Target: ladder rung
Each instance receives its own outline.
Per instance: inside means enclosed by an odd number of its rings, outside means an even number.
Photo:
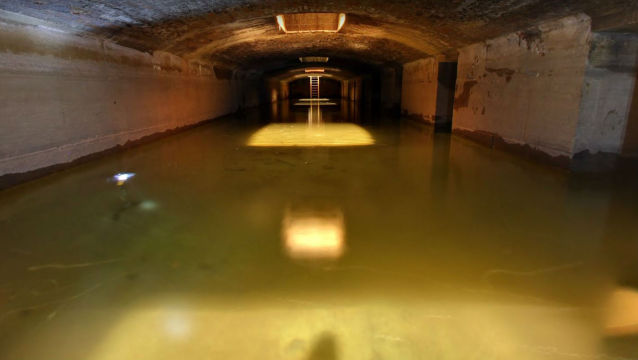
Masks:
[[[318,76],[311,76],[310,79],[310,97],[313,98],[319,98],[320,90],[319,92],[320,80]]]

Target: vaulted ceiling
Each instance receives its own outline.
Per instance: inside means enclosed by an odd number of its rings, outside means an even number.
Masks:
[[[509,32],[524,29],[544,20],[584,12],[595,19],[636,12],[638,4],[635,0],[348,0],[300,1],[296,0],[1,0],[0,9],[42,19],[79,33],[106,38],[123,45],[146,51],[162,50],[193,60],[219,62],[245,68],[264,67],[304,55],[319,55],[345,59],[356,59],[369,64],[392,63],[398,64],[433,55],[453,55],[459,47]],[[280,13],[330,12],[347,14],[346,24],[339,33],[308,33],[286,34],[279,30],[275,17]]]

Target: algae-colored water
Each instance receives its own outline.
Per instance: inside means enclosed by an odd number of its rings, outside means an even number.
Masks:
[[[254,112],[218,121],[0,192],[0,359],[32,360],[179,359],[634,359],[638,357],[638,200],[635,180],[623,176],[585,177],[523,160],[411,122],[365,116],[347,102],[335,107],[307,108],[275,103],[270,112]],[[112,176],[127,172],[136,175],[120,183]]]

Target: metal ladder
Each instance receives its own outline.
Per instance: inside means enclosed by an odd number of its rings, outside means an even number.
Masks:
[[[318,76],[310,76],[310,98],[313,99],[319,99],[320,95],[320,84],[319,86],[320,81],[320,77]]]

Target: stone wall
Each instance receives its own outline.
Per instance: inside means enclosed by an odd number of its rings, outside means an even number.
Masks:
[[[589,53],[590,19],[582,14],[542,24],[536,27],[465,47],[459,50],[458,72],[452,129],[457,133],[479,138],[490,145],[497,143],[505,145],[517,145],[526,152],[545,154],[555,158],[568,159],[573,155],[574,141],[579,118],[579,112],[587,58]]]
[[[242,90],[232,71],[211,64],[189,63],[179,57],[163,52],[148,54],[113,44],[106,41],[83,37],[50,28],[45,24],[16,16],[16,18],[0,18],[0,175],[25,172],[67,162],[160,132],[194,124],[236,111]]]

